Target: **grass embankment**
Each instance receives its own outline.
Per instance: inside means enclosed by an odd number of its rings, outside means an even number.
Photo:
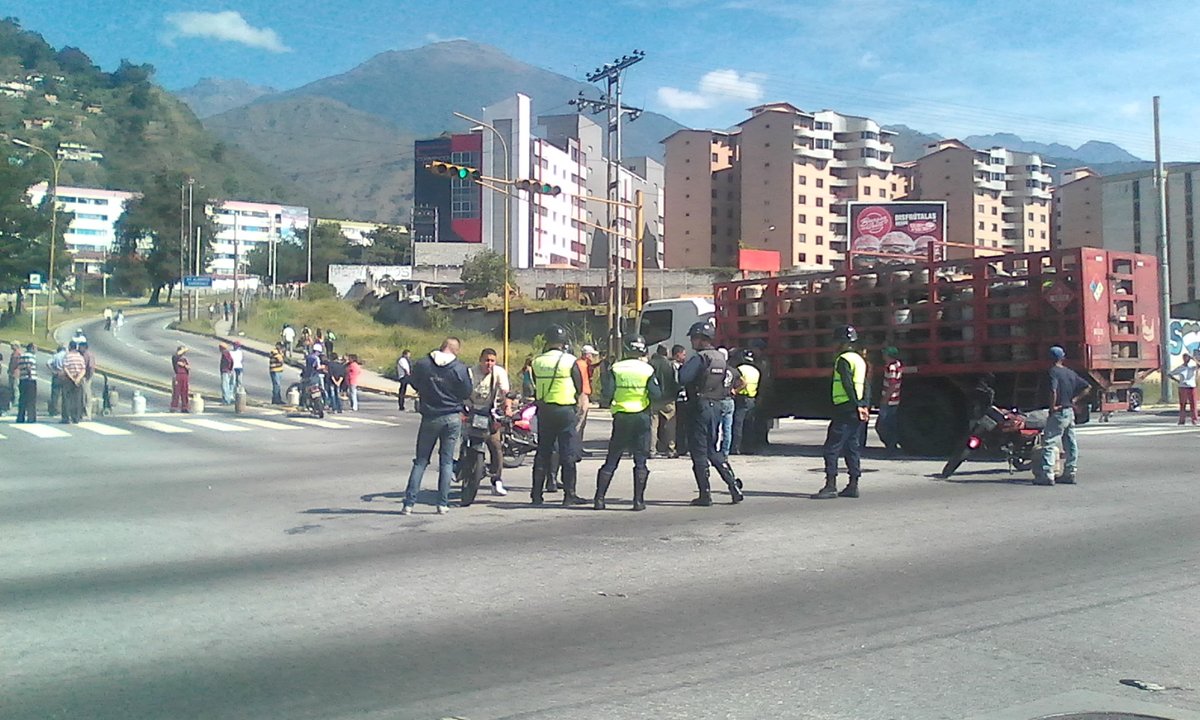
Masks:
[[[139,311],[168,309],[171,305],[163,305],[152,308],[146,305],[146,298],[108,298],[88,296],[84,301],[82,308],[75,304],[68,309],[58,306],[54,307],[51,320],[54,326],[72,323],[81,323],[102,318],[104,308],[121,309],[127,315]],[[16,341],[23,345],[33,342],[40,347],[51,348],[56,346],[56,342],[48,333],[45,325],[46,309],[43,304],[45,297],[38,297],[39,302],[36,313],[36,330],[30,331],[30,315],[27,304],[26,311],[16,317],[12,323],[0,328],[0,338],[6,343]]]
[[[240,328],[247,337],[266,342],[277,342],[282,325],[289,323],[299,332],[302,327],[333,329],[337,336],[336,349],[339,354],[356,353],[367,367],[378,372],[394,373],[394,364],[402,349],[410,349],[415,357],[439,346],[446,335],[455,335],[463,341],[461,356],[466,362],[474,361],[485,347],[491,347],[502,353],[502,340],[491,335],[454,328],[429,329],[379,323],[347,302],[333,299],[312,301],[281,300],[257,302]],[[510,368],[514,373],[533,350],[531,343],[521,341],[510,341]],[[206,319],[198,326],[188,328],[212,332]]]

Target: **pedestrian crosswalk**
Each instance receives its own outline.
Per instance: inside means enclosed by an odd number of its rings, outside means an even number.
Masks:
[[[32,438],[38,440],[63,440],[75,437],[99,436],[109,438],[132,437],[152,435],[185,435],[197,433],[243,433],[257,431],[344,431],[367,426],[380,427],[398,427],[400,422],[354,416],[335,416],[321,419],[304,416],[273,415],[269,417],[244,417],[224,414],[212,417],[161,414],[157,415],[104,417],[65,426],[53,418],[45,422],[15,424],[13,417],[0,417],[0,441],[22,438]]]
[[[1167,425],[1149,422],[1141,422],[1134,424],[1125,424],[1091,423],[1076,427],[1076,434],[1080,436],[1101,438],[1113,436],[1124,437],[1151,437],[1175,435],[1200,435],[1200,426],[1191,426]]]

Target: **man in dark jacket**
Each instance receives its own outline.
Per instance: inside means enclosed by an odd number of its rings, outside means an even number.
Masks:
[[[655,379],[661,391],[661,397],[651,406],[651,437],[656,446],[657,453],[664,457],[673,457],[676,453],[676,401],[679,390],[677,378],[677,371],[668,355],[666,345],[659,345],[656,352],[649,361],[655,372]]]
[[[460,347],[460,340],[451,336],[444,340],[441,347],[414,363],[411,380],[420,398],[420,411],[422,418],[416,444],[416,451],[401,513],[409,516],[419,493],[423,474],[430,461],[435,443],[439,450],[438,498],[437,513],[444,514],[448,513],[450,485],[453,477],[453,462],[461,432],[463,409],[473,390],[467,366],[457,358]]]

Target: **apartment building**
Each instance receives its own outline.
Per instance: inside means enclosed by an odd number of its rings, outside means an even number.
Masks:
[[[1046,170],[1051,167],[1036,154],[1013,151],[998,147],[979,151],[955,139],[947,139],[929,145],[924,156],[902,168],[909,181],[907,200],[939,200],[947,203],[946,240],[955,245],[950,251],[950,257],[963,257],[1003,251],[1026,252],[1049,249],[1050,245],[1051,179]]]
[[[230,200],[220,204],[207,206],[204,211],[215,223],[215,235],[210,244],[211,259],[205,270],[216,276],[233,276],[235,264],[239,275],[247,271],[249,253],[257,249],[266,248],[271,242],[296,241],[309,227],[309,210],[305,207],[286,206],[278,204],[237,201]]]
[[[841,260],[846,241],[849,201],[884,201],[905,195],[908,181],[893,169],[891,135],[871,119],[824,110],[810,114],[788,103],[773,103],[750,108],[751,116],[729,131],[681,130],[664,140],[666,148],[666,267],[735,266],[739,248],[778,251],[782,267],[829,268]]]
[[[1064,174],[1061,185],[1054,191],[1054,247],[1096,247],[1150,254],[1157,253],[1158,201],[1154,175],[1151,169],[1103,177],[1086,167]],[[1167,235],[1169,252],[1171,301],[1173,305],[1196,302],[1200,280],[1197,267],[1195,209],[1197,192],[1200,188],[1200,164],[1176,164],[1168,166],[1166,179]]]
[[[136,197],[136,193],[96,188],[58,186],[57,191],[58,212],[71,215],[71,219],[64,233],[64,245],[73,258],[73,272],[97,277],[103,270],[103,265],[108,255],[113,252],[116,241],[116,224],[124,212],[126,203]],[[27,193],[30,204],[37,206],[43,202],[48,191],[48,183],[42,182],[30,187]]]

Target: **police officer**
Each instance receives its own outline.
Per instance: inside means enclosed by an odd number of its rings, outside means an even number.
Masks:
[[[651,405],[662,399],[662,391],[654,368],[646,359],[647,347],[642,335],[634,335],[627,338],[622,359],[616,363],[605,373],[602,392],[612,411],[612,433],[605,461],[598,473],[594,507],[597,511],[605,509],[605,496],[624,451],[630,451],[634,460],[634,484],[633,511],[645,510],[644,496],[649,472],[647,464],[650,449]]]
[[[833,408],[826,440],[823,447],[825,486],[812,498],[817,499],[829,499],[837,496],[855,498],[859,496],[858,484],[861,473],[860,444],[869,413],[866,390],[867,364],[862,354],[852,348],[858,339],[857,331],[852,326],[845,325],[837,327],[834,335],[840,352],[835,360],[832,376],[832,398]],[[849,475],[849,485],[839,493],[836,486],[837,464],[839,456],[845,458]]]
[[[533,469],[531,499],[533,505],[542,505],[545,481],[551,473],[552,458],[557,447],[564,495],[561,503],[565,506],[587,503],[576,495],[576,464],[579,458],[576,431],[576,409],[583,386],[581,374],[575,357],[564,350],[567,343],[567,331],[559,325],[552,325],[546,335],[546,351],[534,358],[532,368],[537,403],[538,443]]]
[[[730,397],[731,389],[740,382],[735,368],[729,366],[723,354],[713,347],[714,327],[711,323],[702,321],[693,324],[688,333],[696,354],[687,360],[679,372],[679,382],[687,388],[691,412],[691,426],[689,444],[694,476],[700,493],[690,504],[697,506],[712,506],[709,476],[709,465],[713,465],[728,488],[734,504],[741,502],[744,498],[740,490],[742,482],[736,478],[727,458],[717,447],[717,438],[720,425],[720,406],[723,400]]]
[[[753,349],[747,349],[742,351],[736,368],[744,384],[734,393],[734,409],[731,450],[731,454],[743,454],[748,451],[753,441],[747,438],[746,429],[747,422],[753,428],[754,419],[752,415],[758,398],[761,373],[754,364],[756,357]]]

